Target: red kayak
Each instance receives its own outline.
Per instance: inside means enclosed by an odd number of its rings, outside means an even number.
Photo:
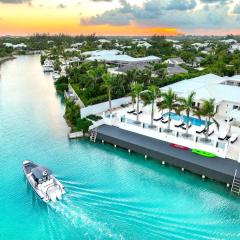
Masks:
[[[170,144],[171,147],[177,148],[183,150],[189,150],[189,148],[187,147],[176,144]]]

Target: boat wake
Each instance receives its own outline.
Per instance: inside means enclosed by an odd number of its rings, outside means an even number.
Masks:
[[[84,237],[91,239],[118,239],[123,240],[124,238],[121,234],[113,233],[111,229],[108,227],[106,223],[96,221],[91,218],[83,209],[78,206],[75,205],[71,199],[66,196],[65,196],[63,201],[61,201],[53,203],[53,202],[49,203],[49,205],[55,212],[60,214],[65,218],[66,218],[71,225],[75,227],[73,228],[79,229],[79,232],[83,234]]]

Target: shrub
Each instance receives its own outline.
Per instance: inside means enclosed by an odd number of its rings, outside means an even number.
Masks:
[[[78,131],[83,131],[83,133],[85,133],[89,131],[89,128],[92,124],[93,123],[89,120],[85,118],[78,118],[77,120],[76,127]]]
[[[94,114],[90,115],[86,118],[93,120],[94,121],[102,120],[101,119],[103,118],[101,116],[93,115]]]

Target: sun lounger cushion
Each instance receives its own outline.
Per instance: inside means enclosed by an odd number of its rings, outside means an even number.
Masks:
[[[238,135],[237,134],[233,134],[229,140],[231,144],[232,142],[232,144],[236,142],[238,138]]]
[[[196,131],[196,133],[200,134],[204,132],[205,130],[205,125],[203,125],[199,127]]]
[[[133,110],[126,112],[130,114],[135,112],[135,109],[134,108]]]

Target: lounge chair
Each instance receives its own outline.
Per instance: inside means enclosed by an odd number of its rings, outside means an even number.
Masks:
[[[236,142],[238,138],[238,135],[236,134],[232,134],[232,135],[229,140],[230,143],[232,144]]]
[[[229,122],[233,121],[233,117],[229,118],[227,118],[226,117],[225,122]]]
[[[127,111],[128,114],[131,114],[135,112],[137,110],[134,109],[130,111]]]
[[[223,133],[222,131],[218,137],[219,140],[225,140],[227,137],[228,131],[224,131]]]
[[[213,128],[209,128],[208,136],[211,136],[215,131]]]
[[[143,113],[143,111],[139,111],[138,113],[139,115]],[[133,112],[134,115],[137,115],[137,112]]]
[[[165,124],[166,123],[168,123],[169,119],[170,118],[164,118],[164,116],[161,120],[161,122]]]
[[[181,126],[182,128],[182,129],[186,130],[187,129],[187,125],[185,124]],[[191,120],[188,125],[188,127],[189,129],[192,125]]]
[[[205,130],[205,125],[202,125],[198,127],[196,131],[196,133],[200,134],[204,132]]]
[[[174,126],[178,128],[178,127],[182,127],[184,125],[184,121],[182,120],[180,120],[176,122]]]
[[[159,121],[163,119],[163,116],[162,116],[158,118],[154,118],[154,121]]]

